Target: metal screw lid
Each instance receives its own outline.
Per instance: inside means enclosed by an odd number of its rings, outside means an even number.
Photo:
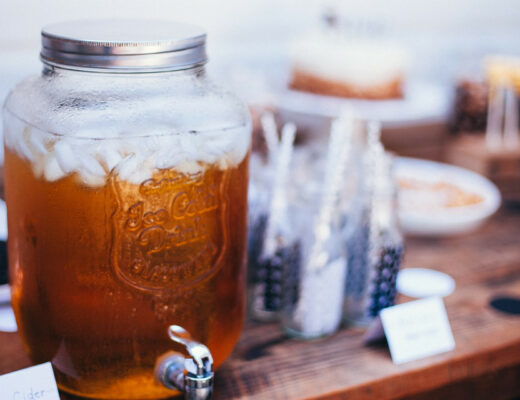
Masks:
[[[193,25],[161,20],[81,20],[48,25],[42,29],[42,49],[39,57],[46,64],[71,69],[105,72],[154,72],[186,69],[203,64],[207,61],[205,49],[206,34],[203,29]]]

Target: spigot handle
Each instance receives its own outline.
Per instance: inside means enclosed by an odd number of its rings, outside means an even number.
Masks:
[[[171,325],[168,329],[168,335],[173,341],[183,345],[190,357],[186,357],[179,353],[171,352],[161,358],[156,369],[156,376],[161,383],[168,388],[178,390],[184,393],[185,400],[207,400],[211,398],[213,387],[213,360],[209,349],[204,345],[195,341],[185,329],[177,325]]]

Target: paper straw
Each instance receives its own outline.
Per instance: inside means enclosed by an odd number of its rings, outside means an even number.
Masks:
[[[380,142],[381,136],[381,123],[378,121],[369,121],[367,125],[367,138],[368,136],[367,143],[372,144]]]
[[[326,247],[326,243],[330,236],[331,229],[330,227],[334,210],[336,205],[345,171],[350,147],[349,145],[352,132],[352,116],[349,112],[345,112],[332,124],[326,165],[324,190],[322,200],[316,221],[314,231],[314,240],[309,257],[308,266],[308,271],[315,271],[324,267],[329,262]]]
[[[269,163],[272,165],[276,162],[278,150],[279,150],[279,141],[276,123],[273,113],[269,112],[265,112],[261,117],[261,123],[267,147]]]
[[[501,135],[502,129],[502,123],[504,112],[504,90],[499,85],[494,87],[490,88],[490,92],[488,106],[487,119],[486,136],[485,136],[487,148],[491,151],[496,151],[501,147],[502,141]]]
[[[519,121],[518,110],[518,103],[515,91],[513,87],[509,86],[505,91],[505,105],[504,128],[504,145],[506,149],[510,150],[515,148],[519,146],[518,125]]]
[[[277,160],[272,194],[268,219],[266,228],[265,239],[265,243],[263,251],[263,256],[273,255],[276,250],[276,225],[283,216],[286,205],[286,200],[285,187],[289,171],[289,167],[293,152],[293,145],[296,132],[296,126],[292,123],[286,123],[282,130],[282,136]]]

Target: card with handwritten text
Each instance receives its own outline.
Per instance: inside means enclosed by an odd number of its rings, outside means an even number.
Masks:
[[[449,351],[455,349],[455,343],[442,298],[432,297],[401,304],[382,310],[380,314],[382,324],[388,343],[393,362],[399,364]]]
[[[2,375],[0,377],[1,399],[12,400],[60,400],[59,394],[56,383],[51,364],[48,362],[43,364]]]

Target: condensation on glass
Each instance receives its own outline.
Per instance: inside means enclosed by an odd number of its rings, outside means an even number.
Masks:
[[[12,288],[12,303],[24,343],[34,363],[51,360],[60,389],[78,395],[100,398],[162,398],[173,394],[153,379],[157,360],[172,350],[182,350],[168,338],[169,325],[181,326],[197,341],[209,347],[216,367],[224,361],[237,341],[244,319],[247,193],[250,122],[246,108],[236,98],[209,82],[205,74],[205,33],[196,27],[168,22],[111,21],[85,21],[48,26],[42,32],[43,74],[25,79],[10,93],[3,109],[5,145],[5,189],[8,208],[10,273]]]

